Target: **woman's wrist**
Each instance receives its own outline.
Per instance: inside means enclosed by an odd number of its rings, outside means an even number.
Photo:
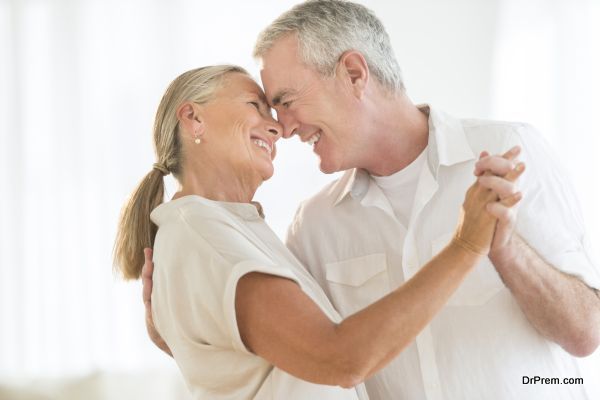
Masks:
[[[451,246],[464,252],[480,257],[487,256],[489,252],[489,247],[482,247],[479,245],[460,237],[457,232],[453,237],[450,243]]]

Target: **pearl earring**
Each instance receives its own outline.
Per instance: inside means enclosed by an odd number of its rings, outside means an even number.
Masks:
[[[195,133],[195,138],[194,143],[196,144],[200,144],[201,142],[200,136],[199,135],[197,131]]]

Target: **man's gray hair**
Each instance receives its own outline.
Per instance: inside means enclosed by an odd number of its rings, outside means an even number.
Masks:
[[[358,50],[365,58],[371,72],[382,85],[393,93],[404,89],[400,68],[393,52],[388,35],[383,25],[373,12],[362,5],[342,0],[310,0],[295,6],[284,13],[260,33],[253,54],[255,58],[260,58],[281,38],[290,34],[297,34],[301,59],[308,65],[313,67],[324,76],[333,76],[338,59],[347,50]]]

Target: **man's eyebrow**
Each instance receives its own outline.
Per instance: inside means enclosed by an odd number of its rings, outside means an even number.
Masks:
[[[273,96],[271,103],[272,106],[276,106],[280,104],[283,97],[284,97],[293,93],[294,91],[290,89],[283,89],[279,91]]]

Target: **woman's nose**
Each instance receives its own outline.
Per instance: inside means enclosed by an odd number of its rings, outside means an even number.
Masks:
[[[268,125],[267,130],[268,132],[274,136],[275,136],[275,141],[282,137],[283,128],[280,124],[275,121],[273,121]]]

